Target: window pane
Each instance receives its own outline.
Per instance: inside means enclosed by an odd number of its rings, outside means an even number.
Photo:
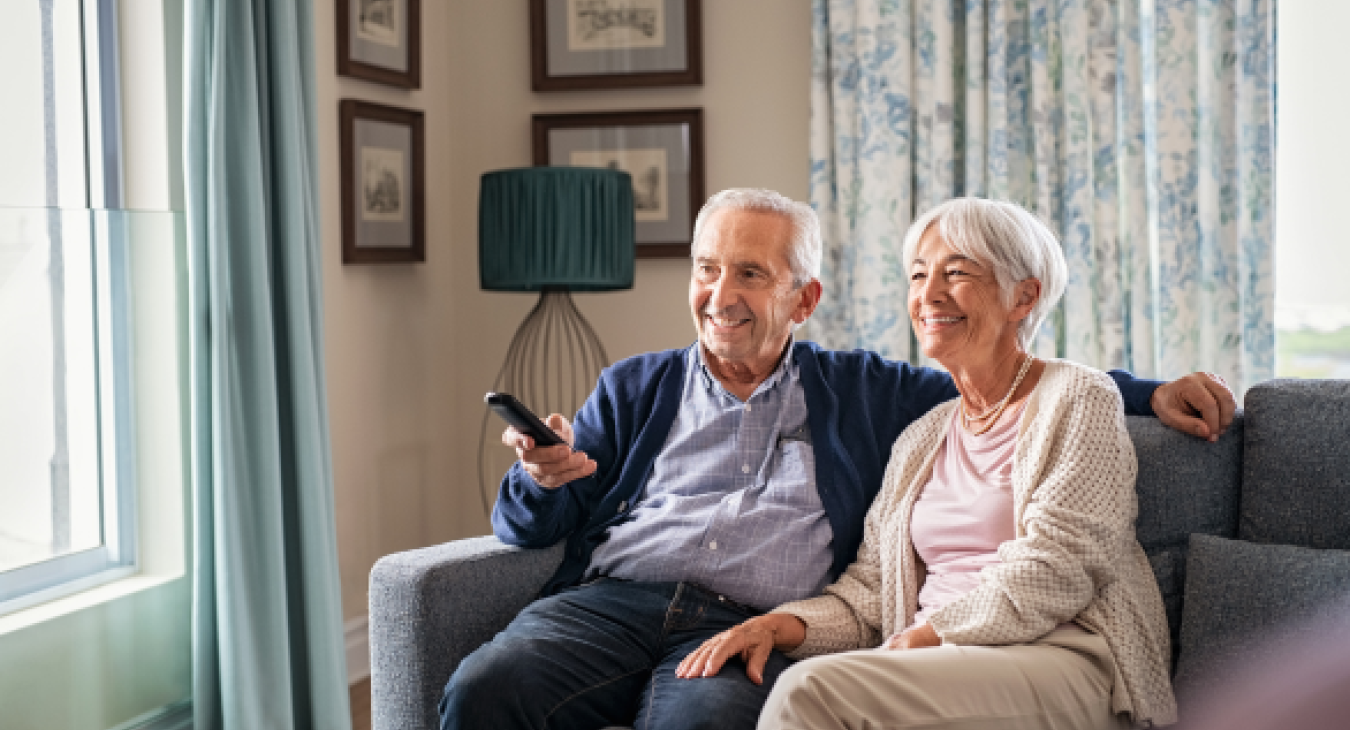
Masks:
[[[79,0],[53,0],[49,2],[5,2],[4,22],[0,26],[0,92],[6,111],[0,114],[0,206],[81,208],[87,205],[84,85]]]
[[[1285,377],[1350,378],[1350,285],[1350,231],[1340,213],[1350,195],[1350,178],[1343,173],[1350,163],[1350,139],[1344,132],[1344,121],[1350,113],[1350,97],[1328,91],[1343,83],[1340,29],[1350,22],[1350,3],[1332,3],[1319,0],[1283,0],[1279,5],[1277,165],[1276,170],[1276,292],[1277,374]]]
[[[0,353],[0,464],[4,465],[0,493],[0,571],[102,545],[100,478],[98,466],[98,374],[96,370],[93,269],[89,216],[86,212],[58,212],[53,210],[0,208]]]

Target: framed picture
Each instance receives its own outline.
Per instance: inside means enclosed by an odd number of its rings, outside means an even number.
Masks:
[[[395,86],[413,89],[420,87],[420,0],[337,0],[338,74]]]
[[[547,114],[533,116],[533,148],[535,165],[605,167],[621,169],[632,175],[636,210],[636,241],[638,258],[689,257],[695,215],[704,202],[704,163],[702,113],[700,108],[611,113]]]
[[[530,0],[532,73],[532,87],[537,91],[691,85],[702,84],[701,0]]]
[[[424,122],[422,112],[344,99],[340,104],[340,122],[343,263],[381,263],[420,262],[425,260],[424,226]]]

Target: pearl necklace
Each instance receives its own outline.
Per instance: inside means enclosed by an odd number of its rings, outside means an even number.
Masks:
[[[962,418],[966,429],[976,436],[984,434],[994,426],[1010,401],[1013,395],[1029,370],[1034,359],[1029,353],[1024,360],[1007,394],[993,407],[993,411],[986,410],[984,414],[973,416],[968,413],[966,406],[966,400],[963,395],[960,406]],[[988,420],[987,424],[979,430],[975,430],[971,425],[972,421],[984,421]]]

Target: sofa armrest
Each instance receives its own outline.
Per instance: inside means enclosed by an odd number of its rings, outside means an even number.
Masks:
[[[525,550],[503,544],[494,537],[478,537],[387,556],[378,561],[371,571],[369,593],[369,624],[371,661],[372,723],[375,730],[432,730],[439,726],[437,707],[445,684],[462,659],[503,629],[536,595],[561,562],[563,545],[544,550]]]

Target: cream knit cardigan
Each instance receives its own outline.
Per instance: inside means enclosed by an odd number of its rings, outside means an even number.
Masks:
[[[1031,642],[1070,620],[1106,639],[1114,659],[1113,711],[1130,713],[1137,726],[1175,723],[1176,709],[1169,679],[1169,636],[1161,598],[1145,554],[1135,538],[1137,464],[1117,388],[1105,373],[1071,362],[1051,360],[1029,398],[1020,422],[1012,475],[1016,537],[999,546],[1000,563],[982,570],[979,587],[930,615],[930,623],[946,644],[995,646]],[[885,638],[911,625],[926,570],[912,545],[909,527],[914,503],[925,485],[959,401],[944,403],[907,428],[895,442],[882,489],[866,516],[864,538],[856,561],[820,597],[789,603],[774,611],[797,615],[807,626],[805,642],[788,655],[794,658],[879,646]]]

